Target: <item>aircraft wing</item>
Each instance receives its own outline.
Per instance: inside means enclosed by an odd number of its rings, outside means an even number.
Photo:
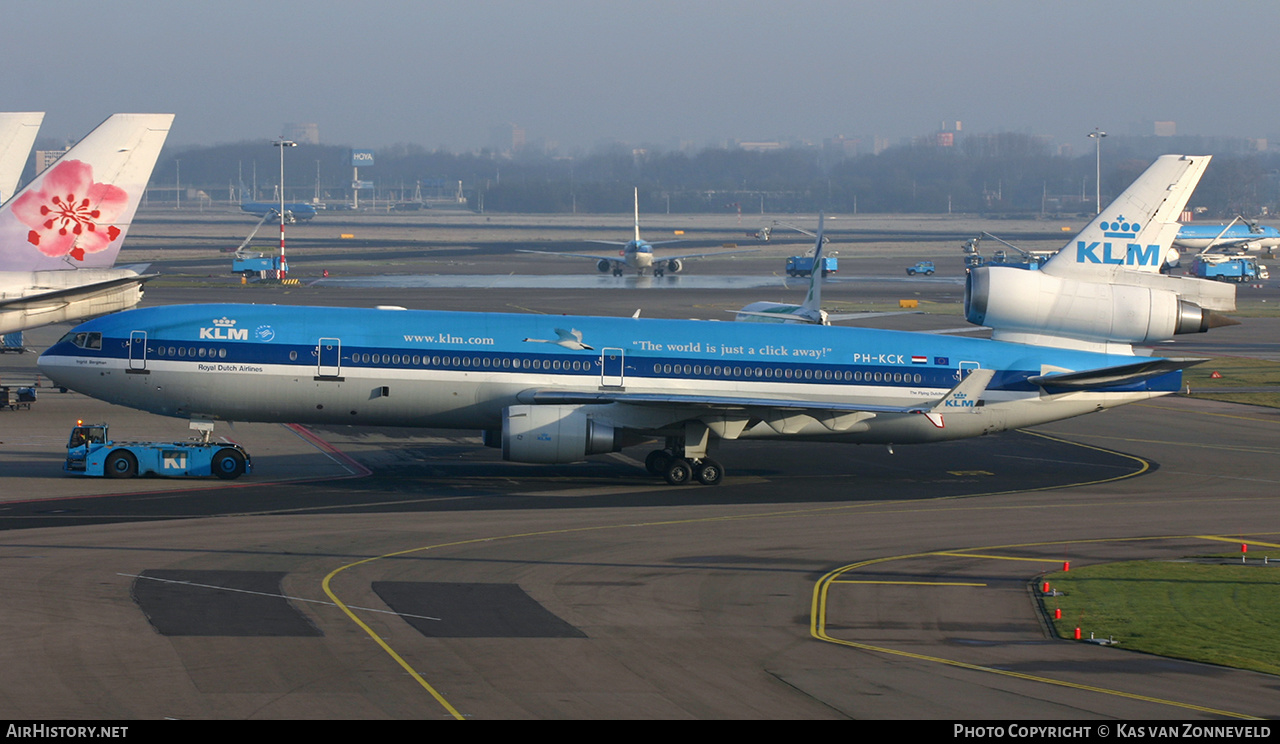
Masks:
[[[605,255],[585,254],[562,252],[546,251],[527,249],[516,249],[517,252],[566,257],[589,259],[598,261],[602,260],[619,263],[626,261],[622,256],[616,255],[609,256]],[[625,243],[610,243],[616,245],[625,245]]]
[[[827,313],[828,320],[832,322],[840,321],[871,318],[886,317],[907,314],[921,314],[923,311],[898,311],[876,312],[844,313]]]
[[[123,277],[71,287],[54,289],[0,301],[0,311],[23,310],[30,312],[38,312],[61,307],[71,302],[91,297],[111,288],[140,284],[159,275],[157,274]]]
[[[746,250],[742,250],[720,251],[708,253],[676,255],[668,255],[664,254],[660,256],[655,254],[654,259],[664,261],[693,259],[719,255],[742,254],[760,252],[760,249],[750,249]],[[662,243],[650,243],[650,245],[659,245]],[[671,242],[679,242],[677,241],[668,241]]]
[[[879,413],[922,413],[931,409],[932,405],[908,406],[888,406],[852,403],[743,396],[718,396],[648,393],[630,393],[623,391],[583,391],[533,390],[521,393],[518,397],[522,403],[540,405],[575,405],[621,403],[643,406],[675,406],[717,410],[738,410],[761,409],[793,411],[848,413],[858,412]]]

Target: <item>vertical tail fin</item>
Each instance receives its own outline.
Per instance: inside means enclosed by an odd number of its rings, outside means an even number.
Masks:
[[[173,114],[115,114],[96,128],[0,208],[0,270],[29,271],[89,267],[96,269],[113,265],[144,192],[172,122]]]
[[[638,187],[634,187],[634,212],[635,216],[634,229],[634,238],[637,243],[641,240],[639,227],[638,206]]]
[[[1058,276],[1110,273],[1118,269],[1148,273],[1159,273],[1162,262],[1179,228],[1177,221],[1210,161],[1210,156],[1162,155],[1153,164],[1055,256],[1042,267],[1043,271]]]
[[[10,199],[15,192],[44,116],[44,112],[23,112],[21,113],[0,113],[0,204]]]

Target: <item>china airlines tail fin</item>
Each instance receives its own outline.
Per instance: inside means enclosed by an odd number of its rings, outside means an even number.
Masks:
[[[44,112],[15,112],[13,113],[0,113],[0,204],[10,199],[14,194],[44,116]]]
[[[58,269],[110,267],[114,263],[144,192],[173,120],[173,114],[115,114],[97,127],[0,208],[0,271],[32,271]]]
[[[1165,155],[1158,158],[1153,164],[1058,253],[1042,267],[1042,271],[1059,277],[1112,275],[1118,270],[1158,274],[1179,228],[1177,221],[1210,161],[1210,156]]]

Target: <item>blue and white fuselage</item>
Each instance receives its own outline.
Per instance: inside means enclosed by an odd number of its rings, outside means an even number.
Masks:
[[[955,439],[1052,421],[1177,391],[1184,362],[925,334],[851,328],[625,318],[216,304],[157,307],[124,312],[83,323],[40,356],[39,367],[52,381],[107,401],[169,416],[214,420],[482,429],[495,445],[499,434],[510,460],[565,463],[648,439],[667,437],[678,454],[698,464],[717,441],[744,438],[787,438],[857,442],[910,443]]]

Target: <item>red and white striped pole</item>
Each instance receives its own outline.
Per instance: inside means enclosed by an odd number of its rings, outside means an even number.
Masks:
[[[296,147],[298,143],[282,138],[272,143],[280,149],[280,169],[279,192],[280,203],[279,207],[280,227],[280,247],[279,266],[277,272],[278,279],[285,280],[287,272],[287,265],[285,255],[285,205],[284,182],[284,147]]]

